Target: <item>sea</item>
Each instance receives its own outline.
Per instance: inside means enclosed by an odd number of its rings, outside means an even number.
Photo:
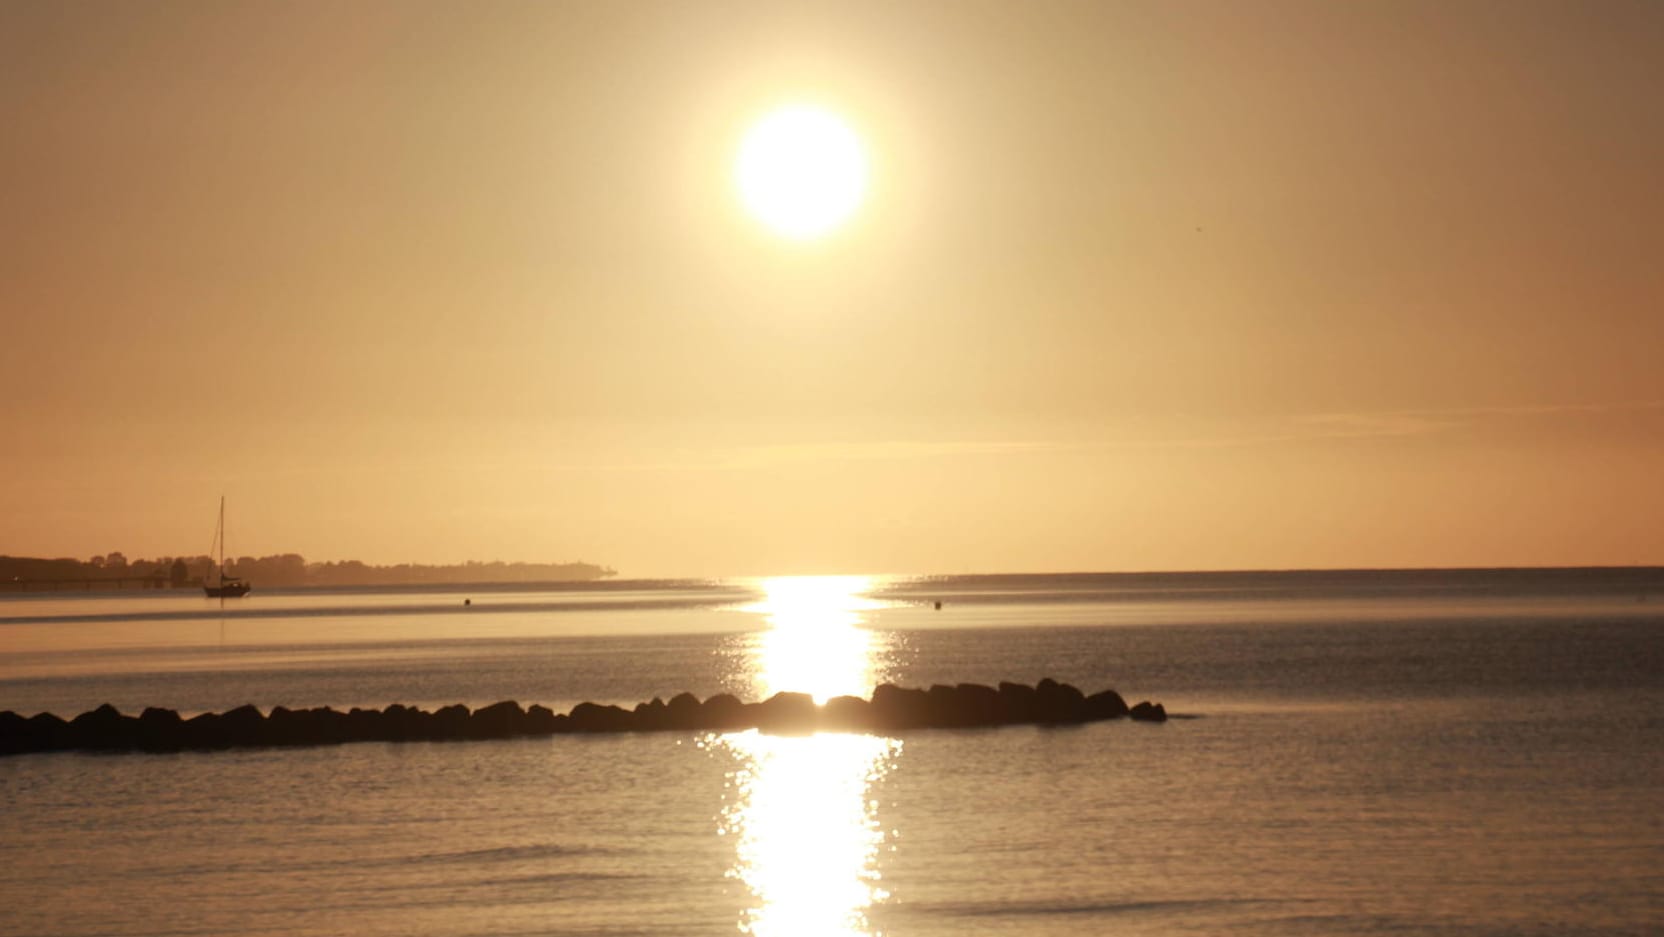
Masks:
[[[233,708],[540,703],[562,712],[583,700],[628,705],[685,691],[760,699],[779,691],[868,695],[876,684],[1036,682],[1043,677],[1165,704],[1170,721],[796,736],[676,732],[147,754],[55,753],[0,757],[0,935],[398,935],[402,937],[698,935],[946,937],[950,935],[1603,935],[1664,933],[1664,569],[812,577],[429,588],[263,590],[229,601],[170,591],[0,595],[0,709],[70,716],[108,702],[133,715],[150,705],[192,714]]]

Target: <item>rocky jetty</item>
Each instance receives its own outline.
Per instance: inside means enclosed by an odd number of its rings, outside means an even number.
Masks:
[[[1022,724],[1065,725],[1120,718],[1162,723],[1168,717],[1161,703],[1142,702],[1130,707],[1114,689],[1088,695],[1072,686],[1046,678],[1034,686],[1004,682],[995,687],[977,684],[935,685],[928,688],[877,687],[870,699],[844,695],[817,705],[808,694],[784,692],[760,702],[746,703],[727,693],[701,700],[689,693],[638,704],[631,708],[585,702],[560,715],[543,706],[506,701],[472,710],[458,703],[432,712],[397,704],[379,710],[354,708],[344,712],[327,707],[293,710],[279,706],[264,714],[253,705],[185,718],[174,710],[147,708],[135,717],[106,704],[68,720],[46,712],[29,718],[10,711],[0,712],[0,755],[66,750],[168,752],[239,747],[323,745],[362,741],[437,741],[497,739],[575,733],[759,730],[779,734],[804,734],[820,731],[887,733],[916,729],[985,727]]]

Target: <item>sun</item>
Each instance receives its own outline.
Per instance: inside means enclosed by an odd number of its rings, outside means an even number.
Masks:
[[[848,220],[862,204],[867,185],[868,161],[861,139],[844,119],[829,111],[812,105],[790,105],[769,112],[752,124],[741,142],[734,165],[734,178],[741,200],[752,216],[776,233],[791,240],[810,240],[827,234]]]

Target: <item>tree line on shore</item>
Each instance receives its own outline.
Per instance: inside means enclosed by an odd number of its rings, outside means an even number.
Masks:
[[[402,564],[373,565],[354,560],[309,563],[302,555],[292,553],[259,557],[241,557],[226,560],[226,574],[265,587],[489,583],[502,582],[573,582],[598,580],[616,575],[614,569],[586,562],[550,563],[479,561],[445,565]],[[47,584],[55,582],[110,583],[141,581],[176,587],[193,586],[213,577],[214,560],[206,555],[130,560],[116,552],[86,559],[60,558],[52,559],[0,556],[0,582]]]

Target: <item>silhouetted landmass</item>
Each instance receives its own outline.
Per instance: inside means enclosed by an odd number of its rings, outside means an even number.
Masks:
[[[881,586],[874,597],[913,602],[943,601],[952,605],[1004,603],[1021,594],[1024,602],[1072,603],[1189,601],[1204,597],[1216,600],[1355,599],[1461,599],[1500,596],[1539,596],[1640,597],[1664,594],[1664,567],[1652,566],[1599,567],[1410,568],[1040,573],[930,576],[902,579]]]
[[[227,561],[227,574],[251,582],[257,588],[287,588],[311,586],[358,586],[557,582],[593,581],[617,575],[613,569],[589,563],[470,562],[452,565],[401,564],[381,567],[356,561],[308,562],[298,553],[260,557],[241,557]],[[19,590],[77,588],[196,588],[213,570],[213,560],[206,555],[129,561],[118,552],[84,561],[66,558],[48,559],[0,556],[0,589]]]
[[[1114,689],[1087,695],[1075,687],[1047,678],[1033,686],[1003,682],[996,688],[977,684],[935,685],[923,690],[885,684],[875,688],[871,700],[841,695],[820,706],[808,694],[783,692],[761,702],[745,703],[726,693],[701,701],[690,693],[638,704],[632,709],[584,701],[563,715],[537,704],[525,709],[510,700],[471,711],[459,703],[430,712],[397,704],[382,710],[354,708],[344,713],[328,707],[297,710],[275,707],[268,716],[252,705],[184,719],[174,710],[148,708],[134,718],[107,704],[67,721],[47,712],[29,718],[10,711],[0,712],[0,754],[76,750],[164,752],[256,746],[298,746],[361,742],[438,741],[512,738],[574,733],[759,730],[779,734],[805,734],[823,730],[883,734],[913,729],[966,728],[1024,724],[1067,725],[1122,718],[1151,722],[1167,721],[1165,707],[1144,701],[1130,707]]]
[[[291,554],[281,557],[268,557],[257,560],[241,557],[230,569],[231,574],[258,583],[264,581],[268,571],[272,572],[271,585],[381,585],[569,582],[592,581],[616,576],[616,570],[585,562],[549,563],[474,561],[453,565],[402,564],[387,566],[374,566],[355,561],[305,563],[299,581],[283,578],[294,571],[291,559],[301,559]]]

